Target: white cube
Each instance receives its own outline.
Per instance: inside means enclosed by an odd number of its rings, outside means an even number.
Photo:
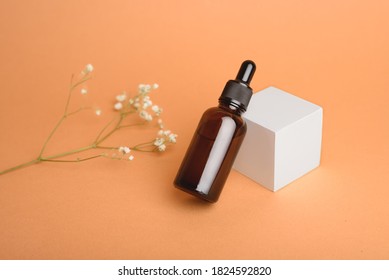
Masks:
[[[243,116],[247,123],[247,133],[234,164],[234,169],[247,176],[261,185],[275,192],[320,165],[322,130],[322,119],[323,111],[321,107],[286,92],[274,87],[269,87],[254,94],[246,112]]]

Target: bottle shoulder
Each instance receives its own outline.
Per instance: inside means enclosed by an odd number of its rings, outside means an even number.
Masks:
[[[246,125],[244,120],[240,115],[236,114],[231,111],[224,110],[223,108],[217,107],[211,107],[204,112],[202,117],[202,121],[215,121],[220,120],[224,117],[229,117],[233,119],[237,125],[239,127],[244,126]]]
[[[197,129],[197,133],[206,137],[210,139],[215,139],[222,124],[222,123],[226,123],[227,119],[233,120],[234,124],[233,128],[235,132],[234,133],[234,138],[241,135],[245,135],[247,128],[246,124],[242,117],[222,109],[218,107],[212,107],[205,111],[200,121]]]

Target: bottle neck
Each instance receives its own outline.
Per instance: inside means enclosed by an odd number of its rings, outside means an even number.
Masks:
[[[239,101],[228,98],[224,98],[222,96],[219,100],[219,105],[218,107],[220,108],[236,115],[241,116],[241,114],[245,112],[245,107]]]

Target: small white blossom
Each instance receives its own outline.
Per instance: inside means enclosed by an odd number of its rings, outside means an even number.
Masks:
[[[134,158],[134,157],[133,155],[129,156],[128,160],[129,159],[131,162]]]
[[[162,108],[161,109],[158,105],[154,105],[153,107],[152,105],[152,111],[155,112],[155,113],[158,117],[162,112],[163,111]]]
[[[158,150],[161,152],[165,151],[166,149],[166,145],[164,144],[162,144],[158,146]]]
[[[140,94],[144,95],[150,92],[151,88],[151,86],[147,84],[141,84],[138,86],[138,90]]]
[[[162,128],[164,127],[162,119],[158,119],[158,121],[157,122],[160,129],[164,129]]]
[[[96,109],[95,112],[96,115],[99,116],[102,114],[102,110],[100,109]]]
[[[119,102],[118,102],[114,105],[114,109],[117,110],[121,110],[123,108],[123,104]]]
[[[160,88],[158,87],[160,86],[156,83],[154,83],[152,87],[154,89]]]
[[[126,154],[130,153],[131,149],[129,147],[123,146],[124,147],[119,147],[119,149],[118,149],[120,153],[125,154]]]
[[[143,109],[146,109],[152,105],[152,101],[148,99],[146,100],[144,100],[143,107]]]
[[[156,138],[154,142],[155,147],[156,146],[160,146],[164,144],[163,143],[165,142],[165,139],[163,138]]]
[[[168,137],[168,141],[172,143],[176,143],[177,140],[175,139],[179,136],[176,134],[171,133]]]
[[[140,110],[139,116],[144,119],[146,119],[146,118],[148,114],[146,111],[142,110],[141,112]]]
[[[84,69],[83,72],[85,75],[92,72],[94,69],[94,68],[92,64],[87,64]]]
[[[134,104],[134,100],[132,98],[130,99],[129,100],[129,104]]]
[[[141,103],[137,102],[133,104],[133,107],[137,109],[140,107],[140,104]]]
[[[80,92],[82,95],[86,95],[88,93],[87,89],[83,88],[80,90]]]
[[[116,96],[116,100],[119,102],[121,102],[125,101],[126,97],[127,97],[126,94],[127,93],[123,93],[121,94]]]
[[[176,143],[176,138],[178,137],[177,134],[173,134],[170,130],[162,130],[162,129],[158,131],[158,135],[161,136],[163,136],[163,139],[165,139],[169,142],[172,143]]]
[[[152,117],[147,111],[143,110],[141,112],[140,110],[139,116],[147,121],[151,121],[153,119]]]

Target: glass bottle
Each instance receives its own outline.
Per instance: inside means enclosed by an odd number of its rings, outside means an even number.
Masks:
[[[241,115],[246,110],[252,94],[252,90],[249,85],[255,71],[256,67],[254,62],[248,60],[243,62],[235,80],[228,81],[219,99],[219,106],[208,109],[203,115],[199,123],[174,181],[174,184],[177,188],[209,202],[216,202],[220,195],[247,130],[246,125]]]

